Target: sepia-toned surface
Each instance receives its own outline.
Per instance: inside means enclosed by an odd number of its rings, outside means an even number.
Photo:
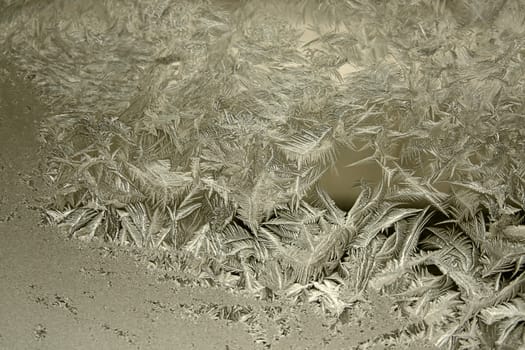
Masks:
[[[311,16],[322,6],[330,18],[345,17],[348,33],[330,33],[312,45],[325,50],[301,51],[296,39],[301,36],[271,15],[262,19],[250,12],[261,2],[252,2],[232,18],[203,2],[160,0],[148,2],[100,1],[94,6],[61,0],[49,1],[0,1],[0,43],[26,80],[39,89],[51,116],[35,102],[24,102],[29,90],[8,78],[3,93],[2,156],[4,239],[2,258],[5,301],[1,315],[20,315],[20,325],[4,317],[1,332],[5,347],[16,347],[30,317],[42,311],[46,321],[29,327],[40,347],[55,347],[79,333],[102,337],[86,320],[91,320],[129,347],[154,347],[174,335],[164,327],[176,327],[183,348],[217,346],[206,338],[194,346],[195,325],[205,333],[211,318],[241,331],[240,338],[255,348],[372,348],[375,343],[405,349],[425,338],[448,349],[516,349],[525,341],[520,315],[523,309],[524,181],[523,27],[522,1],[461,0],[456,3],[405,0],[398,2],[302,0]],[[41,136],[49,149],[48,174],[55,180],[51,200],[42,200],[44,186],[38,173],[34,120],[46,117]],[[320,184],[329,192],[311,191],[306,203],[303,196],[333,162],[333,150],[341,144],[375,151],[353,152],[343,149],[335,156],[338,170],[367,156],[369,164],[349,168],[339,177],[328,174]],[[28,207],[45,202],[47,219],[58,226],[63,245],[31,229],[40,220]],[[154,288],[167,284],[171,303],[138,297],[136,291]],[[353,184],[362,179],[360,200],[348,213],[337,209],[328,197],[347,210],[351,205]],[[151,305],[161,314],[175,318],[149,328]],[[49,311],[63,310],[67,317],[58,327]],[[240,290],[263,299],[264,303],[239,297]],[[442,183],[451,183],[451,193],[439,193]],[[283,3],[275,1],[277,14],[286,13]],[[274,176],[285,165],[288,179]],[[345,80],[340,68],[355,69]],[[375,184],[380,175],[375,163],[383,170],[381,186]],[[226,349],[238,345],[218,342]],[[143,339],[155,331],[155,340]],[[223,293],[227,287],[239,293]],[[303,42],[312,38],[307,30]]]

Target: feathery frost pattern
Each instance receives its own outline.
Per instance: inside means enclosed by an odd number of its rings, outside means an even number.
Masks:
[[[181,269],[259,294],[320,303],[325,311],[339,319],[372,295],[388,296],[392,307],[405,321],[392,331],[360,345],[397,345],[424,339],[444,349],[507,349],[523,340],[525,313],[524,291],[525,271],[525,60],[525,4],[520,0],[399,1],[343,0],[243,1],[235,13],[227,13],[209,1],[31,1],[0,1],[0,43],[4,53],[31,79],[55,114],[42,125],[41,136],[49,155],[46,174],[55,192],[45,211],[48,219],[68,235],[86,240],[96,239],[179,254],[192,263],[180,264]],[[348,166],[374,161],[382,168],[382,180],[376,184],[361,181],[361,193],[348,213],[340,209],[320,185],[320,178],[335,164],[341,145],[356,151],[369,150],[371,156]],[[301,32],[283,17],[271,13],[271,9],[313,21],[317,37],[306,44],[300,43]],[[343,76],[339,68],[348,64],[357,69]]]

